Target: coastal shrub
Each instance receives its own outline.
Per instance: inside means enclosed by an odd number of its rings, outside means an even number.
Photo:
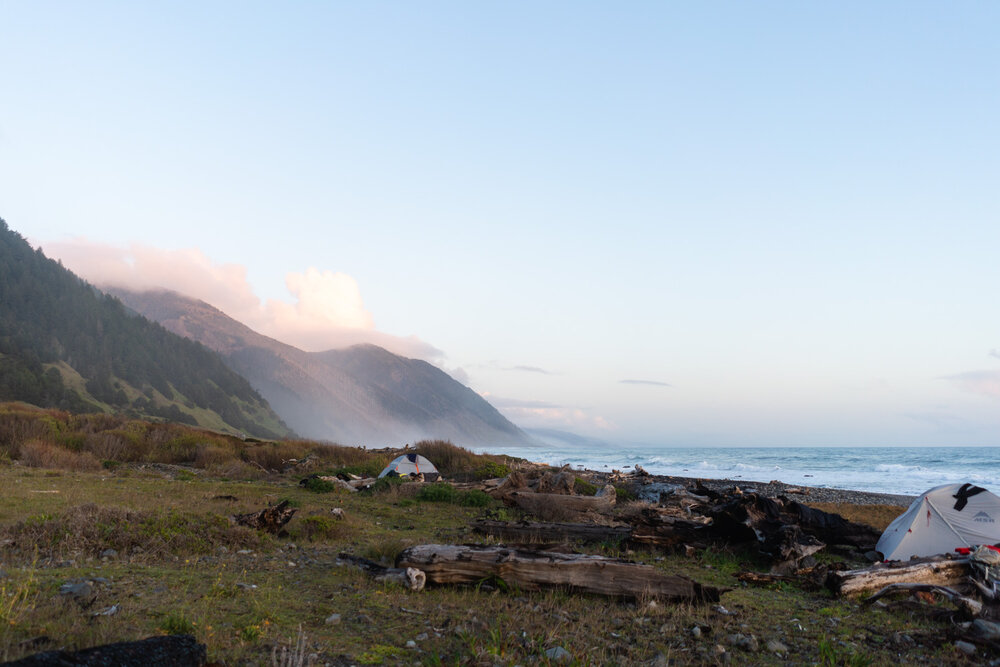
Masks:
[[[193,634],[195,630],[195,623],[189,620],[181,612],[172,612],[167,615],[161,623],[159,627],[166,635],[174,635]]]
[[[81,471],[95,471],[101,469],[101,463],[89,452],[78,453],[56,445],[37,440],[24,443],[20,448],[20,459],[23,464],[29,467]]]
[[[633,501],[637,499],[637,497],[633,491],[629,488],[624,486],[615,485],[616,498],[616,502],[620,503],[625,502]]]
[[[321,479],[318,477],[309,477],[303,485],[305,489],[314,493],[329,493],[335,490],[337,487],[333,482]]]
[[[580,495],[595,496],[598,490],[598,487],[592,483],[580,477],[576,477],[574,481],[574,491]],[[616,499],[617,501],[617,494]]]
[[[486,507],[492,504],[493,499],[483,491],[476,489],[461,492],[449,483],[438,482],[433,484],[421,486],[416,498],[421,501],[451,503],[468,507]]]
[[[457,490],[450,484],[441,482],[431,484],[422,486],[417,496],[417,500],[432,502],[455,502],[457,495]]]
[[[369,494],[378,494],[397,491],[403,485],[409,481],[406,477],[390,477],[386,476],[378,479],[364,491]]]
[[[458,504],[467,507],[474,507],[481,508],[490,506],[493,502],[493,498],[483,491],[478,489],[474,489],[460,493],[458,499]]]
[[[494,461],[487,461],[480,466],[475,472],[475,476],[477,480],[493,479],[506,477],[510,472],[508,466]]]

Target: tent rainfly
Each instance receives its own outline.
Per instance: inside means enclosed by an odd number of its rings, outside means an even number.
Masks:
[[[435,466],[426,458],[418,454],[410,453],[398,457],[388,464],[378,477],[396,477],[415,476],[419,474],[423,475],[425,481],[436,481],[439,477],[439,473]]]
[[[882,554],[885,560],[901,560],[952,552],[957,548],[1000,543],[1000,497],[983,488],[967,483],[943,485],[930,489],[917,498],[908,509],[888,526],[877,543],[876,550]]]

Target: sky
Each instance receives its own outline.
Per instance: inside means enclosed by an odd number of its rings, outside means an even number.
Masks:
[[[268,335],[313,351],[366,341],[433,362],[481,394],[519,426],[561,429],[606,440],[683,446],[1000,445],[1000,48],[997,3],[587,2],[64,2],[0,0],[0,216],[34,245],[94,283],[170,288],[201,298]]]

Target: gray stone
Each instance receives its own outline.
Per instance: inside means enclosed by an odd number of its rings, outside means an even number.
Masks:
[[[755,652],[759,650],[759,643],[753,635],[748,636],[740,633],[736,633],[727,636],[726,639],[727,643],[737,648],[750,652]]]
[[[90,581],[84,580],[77,580],[64,583],[60,586],[59,595],[67,595],[75,598],[88,597],[93,594],[93,587]]]
[[[954,642],[955,647],[963,653],[968,656],[973,656],[977,653],[977,649],[975,645],[964,641],[959,640]]]
[[[773,639],[766,642],[766,648],[768,652],[779,654],[784,654],[788,652],[789,648],[781,642]]]
[[[113,558],[117,556],[118,552],[112,548],[108,548],[100,553],[100,558]]]
[[[418,634],[414,639],[419,642],[420,641],[424,641],[428,639],[428,635],[425,631],[424,633]]]
[[[549,660],[557,662],[568,662],[572,660],[572,655],[567,650],[560,646],[558,646],[546,650],[545,655]]]
[[[330,615],[325,619],[325,625],[338,625],[341,621],[341,615],[338,613],[334,613]]]
[[[701,638],[702,634],[702,630],[699,626],[695,626],[691,629],[691,633],[694,638],[697,639]]]
[[[670,664],[670,662],[666,655],[662,653],[658,653],[648,664],[649,667],[668,667]]]
[[[411,640],[408,640],[405,645],[408,648],[416,648],[417,645],[415,641]]]

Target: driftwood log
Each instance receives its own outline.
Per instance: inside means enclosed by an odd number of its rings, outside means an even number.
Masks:
[[[701,517],[681,518],[665,512],[657,508],[645,508],[628,518],[633,528],[631,543],[637,546],[656,547],[662,549],[671,550],[688,544],[701,546],[710,535],[706,520]]]
[[[964,583],[970,572],[970,564],[968,558],[950,559],[931,558],[914,561],[884,563],[861,569],[831,572],[827,580],[827,586],[834,592],[843,596],[854,596],[878,591],[890,585],[899,583],[926,584],[949,587]]]
[[[822,549],[829,543],[849,545],[859,549],[873,549],[880,535],[874,528],[848,521],[837,515],[821,511],[781,497],[774,499],[754,494],[733,494],[721,497],[716,491],[717,504],[707,513],[713,519],[709,534],[716,540],[731,542],[757,542],[760,552],[772,560],[774,572],[789,573],[798,569],[804,559]]]
[[[426,582],[426,574],[419,569],[410,567],[402,568],[392,568],[386,567],[374,561],[342,552],[337,557],[343,561],[359,567],[371,576],[377,582],[398,584],[414,592],[424,589]]]
[[[472,524],[473,531],[491,536],[508,543],[557,542],[618,542],[626,540],[632,535],[632,528],[627,525],[618,525],[608,526],[595,524],[579,523],[529,522],[506,522],[491,520],[478,520]]]
[[[601,513],[607,513],[613,510],[616,502],[616,493],[613,486],[609,485],[593,496],[540,493],[528,491],[516,491],[506,494],[505,500],[530,513],[543,516],[561,512],[570,513],[578,513],[591,511]]]
[[[289,507],[289,502],[286,500],[257,512],[233,515],[233,519],[235,523],[275,534],[280,533],[284,525],[289,522],[298,509]]]
[[[564,587],[579,592],[615,597],[634,598],[647,596],[681,601],[718,601],[722,590],[700,584],[685,577],[667,574],[651,566],[601,556],[520,550],[502,547],[443,545],[413,546],[403,551],[397,561],[397,567],[417,567],[425,572],[430,584],[473,584],[491,578],[499,578],[508,585],[530,590],[552,587]]]
[[[918,592],[938,594],[950,600],[965,614],[971,618],[976,618],[982,613],[984,606],[982,602],[965,596],[949,587],[931,584],[909,583],[894,583],[886,586],[874,594],[865,601],[869,604],[888,594],[901,591],[908,592]]]
[[[8,667],[103,667],[111,665],[141,665],[145,667],[201,667],[207,663],[206,645],[198,643],[192,635],[168,635],[152,637],[139,641],[119,642],[76,651],[57,650],[32,655],[16,661],[2,663]]]

